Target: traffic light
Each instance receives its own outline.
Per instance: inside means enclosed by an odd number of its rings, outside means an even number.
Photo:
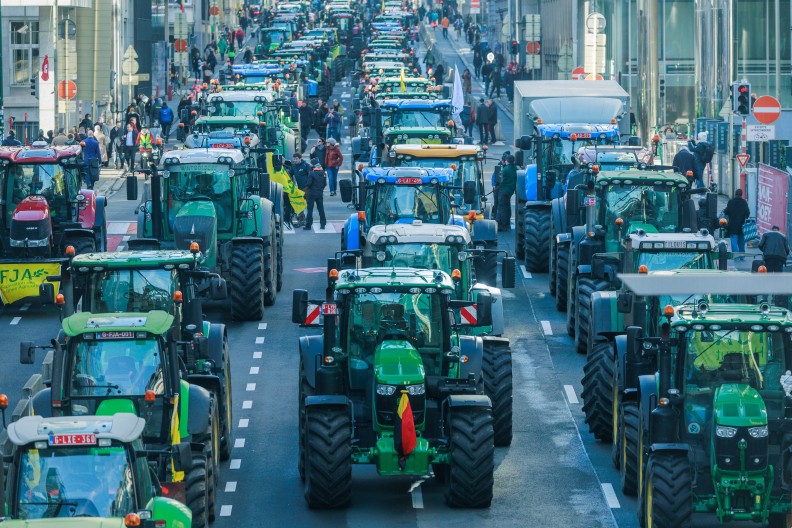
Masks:
[[[665,98],[666,94],[665,78],[660,78],[659,81],[659,95],[661,99]]]
[[[751,85],[746,82],[737,82],[732,85],[732,110],[734,114],[745,117],[751,114]]]
[[[519,52],[518,47],[518,43],[515,39],[514,41],[511,41],[511,55],[517,55]]]
[[[36,77],[31,77],[30,80],[30,94],[35,97],[37,96],[36,83],[37,80]]]

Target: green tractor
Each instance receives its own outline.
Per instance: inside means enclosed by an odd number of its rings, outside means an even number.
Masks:
[[[282,269],[282,192],[272,192],[267,168],[257,168],[255,160],[236,149],[187,149],[167,152],[162,158],[162,175],[154,164],[151,168],[151,181],[137,210],[138,216],[138,238],[146,240],[136,243],[136,247],[190,249],[195,242],[201,249],[200,267],[217,273],[230,282],[231,314],[235,320],[261,320],[265,307],[274,304],[281,283]],[[128,176],[127,199],[137,200],[137,179]]]
[[[790,486],[792,479],[792,428],[788,425],[792,379],[787,373],[792,363],[792,319],[788,311],[762,300],[757,304],[711,304],[704,301],[664,309],[667,319],[659,325],[659,335],[646,338],[639,328],[628,330],[626,345],[616,359],[618,372],[625,373],[623,415],[620,427],[637,441],[627,455],[638,470],[639,518],[645,526],[691,526],[694,513],[714,513],[720,523],[747,521],[780,528],[790,526]],[[751,275],[719,276],[717,281],[697,281],[698,287],[720,295],[764,295],[792,293],[787,280],[780,277]],[[692,280],[675,281],[673,277],[622,276],[631,289],[644,295],[684,295]]]
[[[433,470],[436,478],[445,485],[445,501],[453,507],[488,508],[492,499],[495,446],[491,404],[483,389],[483,343],[480,337],[460,335],[461,325],[491,325],[491,297],[481,293],[476,302],[451,300],[456,286],[445,272],[404,268],[331,271],[326,300],[310,302],[306,290],[295,290],[292,319],[298,325],[323,327],[323,335],[300,337],[299,432],[299,473],[305,484],[305,499],[311,508],[345,507],[351,500],[352,464],[374,464],[379,475],[421,477]]]
[[[145,426],[144,419],[128,413],[119,413],[112,416],[83,416],[79,420],[69,417],[26,416],[8,426],[5,458],[8,463],[6,475],[4,464],[0,464],[0,509],[4,514],[2,525],[7,528],[41,528],[66,525],[69,518],[79,518],[78,525],[99,527],[186,528],[192,527],[192,515],[189,509],[177,501],[163,496],[164,489],[149,467],[146,450],[141,439]],[[181,471],[191,472],[193,462],[189,447],[174,446],[174,462]]]
[[[52,374],[49,386],[32,396],[28,414],[42,416],[98,416],[111,417],[119,413],[131,413],[146,419],[142,434],[147,456],[166,495],[188,506],[195,526],[206,527],[215,515],[215,490],[219,481],[220,431],[219,405],[207,389],[182,377],[182,359],[194,355],[193,342],[174,339],[174,317],[163,311],[152,311],[147,313],[97,314],[83,312],[64,318],[62,326],[66,339],[65,347],[56,339],[47,347],[37,347],[27,341],[20,344],[20,359],[23,364],[33,364],[35,348],[53,348]],[[179,471],[180,461],[192,458],[190,471]]]

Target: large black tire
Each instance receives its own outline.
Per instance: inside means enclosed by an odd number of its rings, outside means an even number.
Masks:
[[[550,209],[540,209],[532,208],[525,211],[524,239],[525,268],[529,272],[546,272],[548,267],[549,259],[549,249],[550,213]]]
[[[261,245],[254,243],[243,243],[233,246],[231,265],[231,311],[233,319],[240,321],[249,320],[261,320],[264,313],[264,274],[263,270],[264,252]]]
[[[186,504],[192,513],[192,526],[196,528],[209,528],[209,475],[207,469],[207,457],[201,453],[194,453],[192,460],[192,467],[185,477],[186,493]]]
[[[592,294],[596,291],[602,291],[608,289],[609,283],[604,280],[598,280],[588,277],[582,277],[578,279],[576,295],[576,308],[577,312],[575,320],[576,329],[575,334],[576,349],[579,354],[588,354],[589,342],[591,335],[591,300]]]
[[[691,469],[686,453],[680,454],[659,453],[651,456],[647,465],[646,488],[643,504],[645,518],[648,526],[684,528],[691,526],[693,507],[693,494]]]
[[[233,409],[232,386],[230,360],[230,351],[228,345],[227,338],[223,338],[223,380],[222,393],[216,396],[217,401],[221,404],[219,409],[221,438],[220,439],[220,460],[225,461],[230,459],[233,447]]]
[[[612,440],[613,424],[613,392],[612,388],[614,359],[613,358],[613,346],[610,341],[600,340],[595,343],[587,357],[582,380],[582,397],[584,402],[582,407],[589,430],[596,439],[608,442]]]
[[[622,406],[621,431],[620,469],[621,485],[622,492],[626,495],[635,496],[638,491],[638,485],[640,458],[640,418],[638,405],[634,402],[624,402]]]
[[[83,237],[72,239],[67,241],[66,245],[70,245],[74,247],[76,255],[84,254],[93,253],[97,251],[95,239]]]
[[[497,271],[498,257],[497,253],[486,252],[474,258],[474,264],[476,283],[483,284],[493,287],[497,287]]]
[[[335,508],[344,507],[349,504],[351,496],[352,462],[351,457],[352,449],[351,434],[352,428],[349,408],[333,407],[307,408],[305,414],[305,479],[304,496],[310,508]]]
[[[208,479],[208,486],[207,490],[208,500],[208,514],[210,523],[215,520],[216,492],[220,480],[219,476],[220,466],[220,438],[221,434],[220,425],[219,411],[216,398],[212,398],[210,402],[210,410],[209,425],[204,433],[195,435],[193,439],[195,443],[204,444],[203,453],[206,458],[206,468]]]
[[[568,281],[569,273],[570,247],[568,244],[557,246],[556,265],[556,285],[555,289],[556,301],[556,307],[558,311],[563,312],[567,310]]]
[[[621,457],[621,436],[620,432],[623,426],[622,423],[621,397],[619,390],[620,376],[618,360],[614,356],[614,360],[611,367],[613,372],[612,381],[612,405],[613,427],[611,433],[612,440],[611,447],[611,459],[615,469],[620,469]]]
[[[512,403],[513,399],[512,362],[510,344],[503,342],[497,342],[484,340],[484,346],[482,370],[485,394],[489,397],[492,403],[492,415],[494,435],[494,444],[498,447],[505,447],[511,444],[513,433],[513,416]]]
[[[549,283],[549,290],[552,297],[555,297],[556,293],[556,289],[557,251],[557,246],[555,242],[555,233],[551,232],[550,235],[550,248],[549,252],[550,258],[548,265],[549,269],[548,279]]]
[[[471,407],[456,409],[451,412],[449,419],[450,437],[451,461],[447,469],[445,499],[448,506],[467,508],[485,508],[490,506],[493,495],[494,473],[494,436],[492,416],[489,409]]]
[[[518,203],[516,208],[515,221],[515,254],[518,260],[524,260],[525,244],[524,238],[525,234],[525,208],[523,204],[522,206]]]
[[[299,441],[298,464],[298,470],[301,480],[305,483],[305,459],[304,455],[305,451],[305,398],[314,394],[314,390],[308,382],[304,372],[304,366],[301,359],[300,364],[298,387],[299,387],[298,404],[298,433]]]
[[[274,305],[277,295],[277,247],[276,236],[273,230],[270,236],[263,239],[263,254],[264,292],[264,306],[270,306]]]

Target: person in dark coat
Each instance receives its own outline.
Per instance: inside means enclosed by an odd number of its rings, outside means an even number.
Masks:
[[[2,142],[2,146],[22,146],[22,143],[17,139],[13,130],[10,130],[8,135]]]
[[[483,61],[482,55],[479,49],[477,47],[474,52],[473,62],[474,68],[474,72],[477,80],[481,76],[481,72]]]
[[[445,73],[445,69],[441,63],[436,66],[434,73],[435,83],[436,86],[441,86],[443,83]]]
[[[768,272],[782,272],[788,256],[790,252],[789,244],[785,236],[780,232],[780,228],[774,225],[770,231],[764,233],[758,245],[763,254],[765,265]]]
[[[159,119],[162,129],[162,134],[164,142],[168,142],[170,131],[173,121],[174,117],[172,109],[167,105],[167,102],[163,102],[162,106],[159,111]]]
[[[90,113],[86,113],[84,117],[80,122],[78,126],[81,128],[85,128],[87,130],[92,130],[94,127],[93,121],[92,121]]]
[[[495,131],[498,121],[498,111],[497,107],[490,98],[487,103],[487,110],[486,114],[488,119],[487,122],[487,129],[489,133],[491,142],[494,143],[496,140]]]
[[[320,164],[316,163],[311,171],[309,183],[304,190],[307,206],[306,222],[303,230],[311,230],[313,219],[313,211],[315,205],[318,209],[320,221],[320,229],[324,230],[326,226],[326,218],[323,203],[323,192],[327,184],[327,179],[324,170]]]
[[[475,113],[475,121],[478,127],[481,145],[485,145],[487,142],[487,131],[489,110],[485,103],[483,98],[481,98]]]
[[[503,161],[503,167],[501,171],[501,177],[497,194],[498,228],[498,232],[506,232],[510,231],[512,210],[511,205],[511,200],[516,188],[516,182],[517,178],[516,169],[514,165],[516,159],[511,155],[507,155]]]
[[[747,202],[743,197],[743,193],[741,189],[736,189],[734,198],[728,201],[726,208],[723,211],[728,220],[726,231],[730,238],[732,252],[733,251],[745,252],[745,243],[743,229],[743,225],[750,216],[750,210]]]
[[[697,175],[697,169],[695,157],[684,144],[674,157],[672,163],[675,171],[687,176],[688,171],[692,172],[692,178],[688,176],[688,182],[691,186],[696,179]]]
[[[298,110],[300,118],[300,133],[302,141],[302,149],[305,149],[308,136],[313,125],[314,111],[305,101],[298,101]]]
[[[94,136],[93,131],[88,131],[86,137],[83,141],[84,145],[82,149],[83,158],[85,165],[84,179],[88,189],[93,189],[93,181],[91,178],[89,168],[91,164],[91,160],[96,160],[101,163],[101,153],[99,143]]]

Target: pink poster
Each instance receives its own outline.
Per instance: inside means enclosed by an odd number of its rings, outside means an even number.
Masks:
[[[787,198],[789,183],[789,175],[785,172],[761,163],[758,166],[758,188],[756,217],[757,229],[760,236],[765,232],[771,230],[774,225],[778,226],[781,232],[786,235]]]

